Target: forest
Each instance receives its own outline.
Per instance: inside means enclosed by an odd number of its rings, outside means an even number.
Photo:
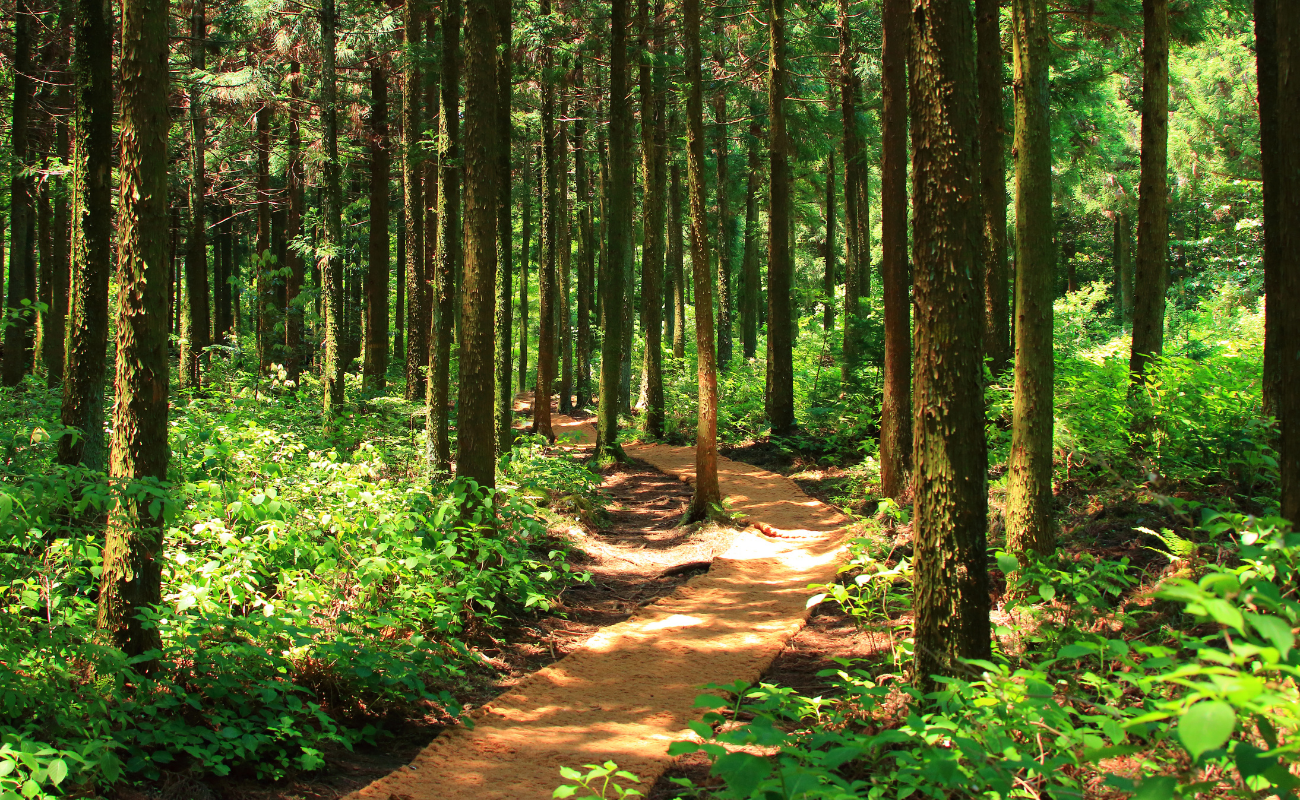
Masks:
[[[1300,2],[1260,0],[0,0],[0,152],[9,176],[0,218],[0,800],[438,800],[553,797],[844,800],[851,798],[1295,798],[1300,795],[1300,134]]]

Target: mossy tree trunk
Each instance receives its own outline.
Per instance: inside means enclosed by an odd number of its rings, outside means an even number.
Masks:
[[[302,234],[304,177],[301,149],[301,127],[302,75],[299,63],[295,61],[290,63],[286,172],[287,209],[286,214],[285,235],[288,245],[286,256],[288,271],[286,291],[285,364],[287,377],[297,385],[300,381],[304,353],[303,334],[303,312],[300,297],[304,283],[304,259],[292,243]]]
[[[1130,374],[1135,386],[1142,382],[1150,362],[1162,355],[1167,281],[1168,211],[1167,207],[1169,40],[1168,0],[1143,0],[1144,38],[1142,50],[1144,79],[1141,127],[1141,168],[1139,190],[1138,239],[1135,266],[1133,326]]]
[[[555,116],[556,110],[556,94],[553,71],[553,57],[549,48],[542,54],[541,161],[542,171],[541,236],[542,242],[539,262],[539,334],[536,382],[533,409],[533,432],[553,440],[551,421],[550,399],[555,378],[557,333],[556,328],[558,290],[556,286],[556,271],[558,219],[558,189]],[[541,13],[548,16],[552,13],[549,0],[542,0]]]
[[[32,309],[24,309],[24,299],[34,304],[36,287],[29,282],[24,263],[25,255],[30,247],[28,236],[31,199],[31,177],[25,173],[29,166],[28,144],[30,109],[33,94],[32,59],[34,16],[29,6],[29,0],[18,0],[14,20],[12,120],[10,135],[12,159],[10,169],[11,194],[10,207],[10,265],[6,301],[6,314],[19,314],[13,323],[4,329],[3,363],[0,367],[0,381],[6,386],[17,386],[31,367]]]
[[[439,177],[437,195],[438,249],[433,279],[433,311],[427,420],[430,473],[438,480],[451,474],[450,422],[449,418],[451,346],[456,326],[456,275],[462,271],[464,241],[461,220],[461,179],[462,160],[460,130],[460,77],[462,6],[461,0],[447,0],[442,7],[442,53],[440,83]]]
[[[496,134],[499,138],[496,149],[497,231],[497,268],[494,318],[495,332],[495,409],[496,451],[498,455],[509,452],[513,439],[512,425],[512,374],[511,370],[513,242],[512,215],[512,131],[511,114],[512,88],[512,0],[495,0],[499,43],[496,68],[497,78]]]
[[[420,0],[405,0],[402,11],[404,39],[401,51],[402,81],[402,145],[401,149],[404,219],[405,262],[402,266],[406,299],[405,317],[406,345],[404,368],[406,383],[404,395],[407,400],[422,398],[425,393],[425,371],[428,355],[428,335],[425,281],[425,245],[423,175],[423,154],[420,142],[423,130],[421,111],[424,79],[420,67],[423,44],[423,27],[420,17]]]
[[[327,422],[341,411],[345,396],[344,363],[341,351],[343,343],[343,251],[341,168],[338,149],[338,116],[335,39],[336,14],[335,0],[322,0],[320,16],[322,49],[321,99],[325,156],[324,171],[324,222],[318,260],[320,274],[324,331],[324,354],[322,366],[324,412]]]
[[[192,72],[189,91],[190,155],[190,179],[188,188],[190,219],[185,260],[186,311],[181,320],[179,384],[182,389],[197,389],[201,382],[201,360],[209,341],[210,318],[206,232],[207,222],[204,198],[206,189],[205,162],[206,143],[204,106],[199,76],[206,68],[206,13],[205,0],[192,0],[190,20],[190,64]]]
[[[371,391],[382,391],[385,387],[388,364],[389,328],[389,215],[390,165],[388,111],[388,70],[382,62],[372,64],[370,71],[371,103],[369,125],[369,204],[368,259],[365,287],[366,317],[363,368],[364,385]]]
[[[979,100],[980,150],[980,183],[983,213],[985,305],[985,353],[991,360],[990,367],[994,375],[1001,374],[1010,363],[1011,351],[1009,320],[1007,224],[1006,209],[1005,117],[1003,103],[1003,54],[1000,23],[1001,0],[976,0],[977,67]]]

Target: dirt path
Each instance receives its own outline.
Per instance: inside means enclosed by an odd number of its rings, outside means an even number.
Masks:
[[[600,631],[567,657],[529,677],[473,715],[474,726],[444,731],[407,766],[349,796],[376,800],[546,799],[560,782],[559,767],[611,760],[639,776],[647,788],[671,763],[667,746],[688,734],[684,724],[701,713],[692,706],[704,683],[757,679],[806,621],[807,584],[834,579],[844,517],[802,494],[788,479],[745,464],[719,459],[719,478],[731,512],[754,526],[734,536],[726,553],[714,559],[710,569],[627,620]],[[660,445],[631,445],[628,454],[685,481],[694,477],[694,450]],[[591,424],[555,415],[555,433],[579,445],[595,438]]]

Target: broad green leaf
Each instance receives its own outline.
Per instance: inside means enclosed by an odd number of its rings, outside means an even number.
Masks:
[[[1177,779],[1169,776],[1157,776],[1145,779],[1137,788],[1132,800],[1171,800],[1176,797]]]
[[[1177,727],[1178,738],[1195,761],[1204,753],[1222,747],[1228,740],[1232,733],[1236,723],[1236,715],[1233,709],[1228,703],[1221,701],[1202,701],[1192,706],[1179,720]]]
[[[50,782],[57,786],[67,777],[69,771],[66,763],[61,759],[54,759],[49,765],[47,769],[47,775]]]

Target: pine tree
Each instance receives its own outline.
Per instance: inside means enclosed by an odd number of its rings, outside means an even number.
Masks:
[[[437,254],[433,277],[433,320],[430,346],[427,419],[429,472],[437,479],[451,474],[450,428],[449,414],[451,349],[457,313],[455,281],[463,266],[463,230],[461,222],[461,196],[460,77],[462,6],[461,0],[447,0],[442,7],[442,55],[440,81],[440,99],[439,174],[437,196]]]
[[[388,114],[388,71],[383,63],[373,56],[370,71],[371,103],[369,125],[369,193],[368,258],[365,285],[366,319],[363,370],[364,386],[370,391],[382,391],[385,385],[388,362],[389,330],[389,218],[390,166]]]
[[[773,435],[788,435],[795,428],[793,377],[792,309],[792,269],[789,237],[791,225],[791,177],[785,108],[788,74],[785,34],[785,0],[769,0],[769,136],[770,180],[768,266],[768,331],[770,383],[769,413]],[[697,296],[702,290],[697,280],[696,287]],[[697,326],[699,301],[697,297]]]
[[[1142,380],[1151,361],[1162,356],[1167,282],[1168,213],[1167,209],[1169,42],[1168,0],[1143,0],[1144,36],[1142,51],[1143,63],[1143,92],[1141,134],[1142,147],[1138,221],[1138,241],[1135,264],[1133,327],[1130,373],[1135,385]]]
[[[426,243],[423,151],[421,141],[423,128],[421,111],[424,78],[420,69],[423,33],[419,0],[405,0],[402,12],[404,38],[401,53],[402,77],[402,137],[401,162],[403,191],[405,258],[403,267],[406,301],[405,399],[413,400],[425,395],[425,372],[429,349],[425,281],[425,248],[433,244]]]
[[[977,65],[979,98],[980,143],[980,186],[983,212],[985,308],[984,349],[994,375],[1000,375],[1010,363],[1010,349],[1006,217],[1005,115],[1003,109],[1003,56],[1000,21],[1001,0],[976,0]]]
[[[10,263],[5,312],[17,315],[4,331],[3,363],[0,367],[0,382],[5,386],[17,386],[31,367],[32,317],[36,288],[23,265],[26,255],[32,246],[28,236],[31,198],[31,179],[27,172],[29,166],[28,139],[33,88],[32,67],[33,28],[35,21],[28,0],[17,0],[14,28],[13,93],[12,108],[11,149],[13,156],[10,169],[11,183],[10,218]]]
[[[325,419],[330,420],[339,413],[344,402],[344,362],[341,350],[343,343],[343,250],[341,168],[338,147],[338,111],[336,69],[336,15],[335,0],[322,0],[320,15],[322,44],[321,113],[323,124],[325,158],[324,169],[324,221],[318,259],[324,322],[324,356],[322,366],[322,377]]]

